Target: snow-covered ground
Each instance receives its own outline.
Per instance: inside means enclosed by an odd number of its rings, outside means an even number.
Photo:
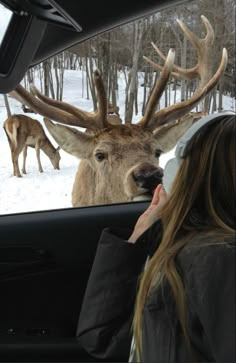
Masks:
[[[12,165],[9,146],[5,133],[2,127],[3,123],[7,117],[3,95],[0,95],[0,214],[9,214],[21,212],[35,211],[65,208],[71,208],[71,195],[72,187],[79,160],[72,156],[61,150],[60,170],[54,170],[49,160],[45,154],[41,151],[41,160],[44,171],[43,173],[39,173],[34,149],[28,148],[28,154],[26,162],[26,168],[27,174],[20,178],[12,176]],[[88,111],[92,111],[92,101],[82,98],[82,75],[80,71],[65,71],[64,97],[63,100],[75,106]],[[124,114],[124,93],[125,85],[124,81],[121,77],[119,80],[120,97],[118,101],[120,108],[120,112],[122,119]],[[13,99],[9,98],[12,113],[22,113],[21,104]],[[228,97],[224,97],[224,109],[231,110],[235,110],[235,100]],[[163,156],[161,156],[160,164],[163,168],[168,159],[173,156],[174,150]],[[42,117],[38,115],[28,114],[31,116],[42,122]],[[45,130],[52,143],[56,146],[55,142],[46,130]],[[140,115],[134,116],[134,122],[140,119]],[[22,161],[22,155],[20,155],[19,161],[21,169]],[[142,103],[142,97],[138,98]],[[142,87],[139,92],[143,92]]]

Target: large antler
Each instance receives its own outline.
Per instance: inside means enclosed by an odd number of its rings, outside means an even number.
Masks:
[[[192,79],[199,77],[200,78],[200,82],[199,86],[191,98],[187,100],[170,106],[156,112],[153,111],[151,117],[146,115],[150,115],[149,107],[152,105],[156,106],[160,100],[160,97],[155,99],[155,92],[153,91],[150,97],[144,116],[138,123],[138,125],[152,129],[180,118],[192,110],[216,85],[224,72],[227,64],[227,50],[224,48],[222,52],[222,56],[220,64],[214,75],[212,77],[211,62],[211,56],[212,45],[214,41],[214,32],[212,27],[206,17],[202,15],[201,17],[206,29],[206,36],[204,39],[200,39],[187,28],[182,21],[178,20],[177,21],[183,32],[197,51],[198,61],[195,67],[188,69],[184,69],[173,64],[173,70],[169,76],[177,78]],[[161,71],[161,78],[163,73],[165,72],[165,66],[160,66],[148,58],[144,57],[153,67]],[[161,51],[152,43],[153,46],[156,51],[163,60],[167,61],[168,57],[165,57]],[[159,80],[155,87],[156,88],[160,87],[161,90],[160,95],[164,92],[163,83]],[[167,84],[169,77],[166,81]]]
[[[100,74],[97,69],[94,73],[94,81],[97,92],[98,104],[98,111],[94,113],[83,111],[67,103],[52,99],[41,94],[34,85],[31,85],[31,89],[32,93],[30,93],[24,89],[21,85],[18,85],[14,91],[10,92],[10,95],[36,112],[55,121],[65,124],[82,127],[93,130],[106,128],[109,124],[107,117],[107,98],[103,82]]]

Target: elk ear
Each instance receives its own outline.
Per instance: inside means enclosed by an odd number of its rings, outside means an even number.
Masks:
[[[196,120],[196,116],[190,113],[185,116],[179,120],[165,125],[161,126],[154,130],[154,136],[158,143],[158,146],[163,153],[165,153],[173,149],[177,143],[178,141],[187,130]],[[198,119],[200,118],[199,116]]]
[[[79,158],[88,158],[92,151],[92,136],[79,131],[77,129],[57,124],[55,124],[47,118],[45,116],[44,122],[48,130],[59,146],[65,151],[70,154]]]

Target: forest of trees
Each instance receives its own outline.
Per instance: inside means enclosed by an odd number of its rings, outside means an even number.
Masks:
[[[158,63],[163,64],[150,42],[154,42],[166,56],[170,47],[176,50],[175,64],[185,68],[193,67],[197,62],[196,51],[183,35],[178,26],[176,19],[180,19],[197,35],[202,38],[205,36],[205,29],[200,17],[202,13],[208,18],[213,27],[215,34],[215,41],[211,53],[212,70],[214,72],[219,63],[223,46],[228,50],[228,65],[224,76],[211,95],[210,103],[208,102],[206,111],[211,112],[222,109],[222,95],[226,94],[235,98],[235,0],[202,0],[192,2],[150,15],[97,36],[73,47],[36,66],[28,71],[24,79],[24,86],[28,89],[30,81],[34,81],[35,75],[39,75],[41,92],[48,96],[63,101],[63,91],[64,71],[81,69],[83,73],[83,88],[82,93],[85,98],[92,98],[94,110],[97,104],[95,88],[92,79],[92,74],[95,68],[99,69],[102,74],[109,101],[113,106],[117,106],[118,80],[119,71],[123,74],[126,84],[125,123],[131,122],[133,113],[144,112],[146,103],[155,80],[160,75],[142,56],[146,56]],[[183,80],[171,79],[169,85],[174,89],[181,89],[181,99],[187,99],[194,91],[198,84],[196,80],[189,82]],[[140,86],[144,87],[142,106],[142,110],[138,110],[138,90]],[[169,104],[168,88],[165,93],[165,106]],[[143,75],[142,83],[137,76],[141,71]]]

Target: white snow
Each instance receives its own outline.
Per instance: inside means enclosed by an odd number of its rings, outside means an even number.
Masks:
[[[35,211],[47,210],[71,207],[71,191],[79,160],[72,156],[61,150],[60,170],[54,170],[49,160],[45,154],[41,151],[41,160],[44,172],[40,173],[38,170],[36,157],[34,149],[28,147],[28,154],[26,162],[26,168],[27,174],[21,178],[13,177],[13,172],[10,151],[6,135],[2,126],[7,116],[3,95],[0,94],[0,214],[8,214]],[[69,103],[84,110],[92,111],[92,101],[82,98],[82,72],[78,71],[65,71],[64,92],[64,101]],[[121,77],[119,81],[120,98],[117,100],[120,107],[120,112],[122,119],[124,114],[124,101],[124,91],[125,85],[124,81]],[[20,103],[9,97],[9,100],[12,114],[23,114]],[[224,109],[235,110],[235,100],[229,97],[224,97]],[[173,156],[174,150],[166,154],[161,157],[160,163],[163,168],[168,159]],[[27,114],[32,117],[43,123],[41,115]],[[44,126],[45,131],[52,142],[55,146],[57,145]],[[140,114],[134,117],[134,123],[141,118]],[[22,155],[20,155],[19,162],[21,170],[22,162]],[[140,105],[143,97],[139,97]],[[139,92],[143,92],[142,86]]]

